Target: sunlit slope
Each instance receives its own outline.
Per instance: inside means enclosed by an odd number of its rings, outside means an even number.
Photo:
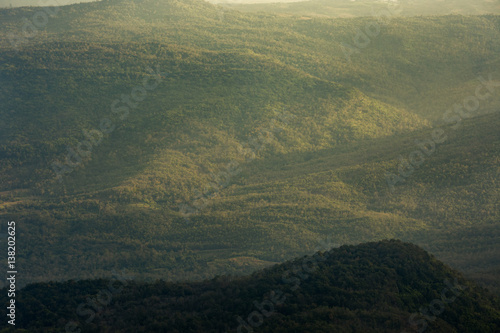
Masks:
[[[498,267],[498,140],[498,114],[467,120],[459,130],[444,127],[447,138],[413,173],[391,191],[386,178],[387,173],[398,173],[399,156],[406,158],[418,148],[414,140],[427,141],[431,130],[407,135],[349,144],[317,152],[285,153],[241,164],[241,171],[230,178],[228,186],[202,198],[207,203],[187,221],[175,206],[160,198],[166,187],[157,177],[163,172],[159,165],[148,170],[156,174],[142,187],[141,178],[130,178],[117,188],[39,202],[13,196],[12,201],[21,201],[10,207],[8,215],[23,222],[20,226],[29,252],[19,260],[30,269],[25,273],[32,279],[47,279],[47,267],[58,276],[87,277],[104,274],[112,268],[126,267],[145,276],[162,276],[169,279],[197,278],[225,272],[240,273],[312,251],[319,240],[327,237],[329,244],[338,245],[394,237],[415,241],[454,267],[471,273]],[[201,193],[215,178],[208,178],[192,186]],[[194,206],[192,198],[178,202]],[[50,247],[42,240],[50,238]],[[78,266],[74,266],[74,258],[78,258]],[[211,170],[216,174],[222,169]]]
[[[398,13],[350,19],[283,17],[268,13],[242,13],[195,0],[175,1],[152,1],[115,0],[103,2],[61,7],[56,17],[50,18],[35,37],[9,41],[8,33],[12,32],[16,37],[22,36],[23,18],[32,18],[37,9],[0,10],[3,23],[0,34],[6,37],[0,41],[9,51],[12,43],[25,50],[40,42],[71,40],[91,43],[146,42],[186,46],[199,50],[237,50],[267,57],[326,80],[356,87],[370,96],[406,109],[435,121],[443,111],[472,94],[480,76],[499,79],[500,50],[499,17],[494,15],[480,16],[453,16],[403,17]],[[500,98],[497,94],[481,104],[481,112],[495,109],[500,103]]]
[[[251,223],[282,224],[286,221],[303,226],[313,233],[318,232],[331,234],[333,243],[345,243],[347,234],[350,242],[357,242],[376,237],[400,237],[417,242],[455,266],[468,271],[498,266],[498,207],[500,200],[498,190],[499,140],[498,127],[500,119],[498,114],[465,121],[460,129],[455,130],[451,127],[442,127],[444,142],[431,144],[432,131],[428,130],[407,136],[388,138],[345,146],[317,153],[291,154],[255,163],[255,168],[250,168],[210,207],[215,215],[236,204],[240,208],[233,213],[233,220],[247,220]],[[424,157],[417,164],[401,168],[402,160],[407,162],[413,156]],[[294,233],[287,229],[287,238],[293,238]],[[390,174],[400,177],[396,183]]]
[[[45,193],[60,194],[62,190],[84,192],[93,189],[93,183],[101,189],[117,185],[145,168],[152,169],[160,161],[164,174],[155,174],[156,179],[168,178],[172,184],[154,195],[158,198],[167,195],[183,200],[186,193],[176,192],[176,187],[190,187],[213,168],[234,159],[243,159],[238,149],[260,129],[279,128],[285,132],[267,153],[315,150],[365,138],[372,138],[406,132],[427,126],[426,121],[411,113],[374,100],[357,90],[316,78],[262,56],[232,52],[198,52],[174,46],[153,44],[97,45],[63,43],[47,45],[9,59],[10,67],[2,73],[10,83],[3,92],[10,97],[3,106],[5,121],[2,125],[3,189],[34,188]],[[298,120],[284,130],[281,117],[293,117]],[[146,192],[148,184],[143,182],[138,185]],[[144,82],[153,88],[144,89]]]
[[[199,52],[166,46],[159,57],[144,62],[162,73],[161,82],[121,120],[124,111],[113,113],[112,102],[124,95],[130,95],[137,81],[140,86],[148,73],[140,64],[132,65],[137,56],[149,57],[136,51],[133,44],[118,48],[121,61],[108,61],[99,69],[99,59],[109,59],[115,52],[101,44],[86,51],[75,51],[74,56],[62,56],[68,47],[64,45],[32,50],[31,58],[54,57],[51,71],[42,67],[46,64],[35,61],[19,70],[5,71],[12,81],[9,93],[15,97],[8,101],[3,146],[2,198],[5,214],[19,221],[26,252],[20,254],[20,261],[25,263],[27,278],[42,279],[61,277],[90,277],[104,274],[113,267],[133,267],[143,259],[150,276],[179,277],[190,273],[190,277],[207,276],[227,269],[226,255],[219,263],[219,242],[225,239],[235,250],[235,259],[229,262],[232,271],[249,270],[266,263],[268,258],[257,258],[242,246],[247,227],[235,232],[231,229],[221,229],[200,244],[198,238],[205,230],[184,227],[179,211],[179,204],[189,204],[223,166],[234,161],[244,166],[249,159],[249,143],[267,131],[272,133],[271,141],[255,152],[258,159],[294,151],[314,151],[361,139],[380,137],[427,127],[428,123],[415,115],[369,98],[355,88],[348,88],[304,74],[289,67],[252,54]],[[66,161],[70,150],[77,151],[81,142],[96,140],[90,152],[74,167],[75,158],[70,156],[71,164]],[[96,131],[104,118],[111,119],[115,128],[110,134],[88,138],[85,132]],[[56,162],[69,168],[58,182]],[[75,65],[75,59],[88,59],[88,64]],[[77,56],[81,52],[95,55],[89,58]],[[49,238],[54,250],[47,248]],[[157,50],[159,45],[145,45]],[[174,60],[182,55],[188,59]],[[23,83],[30,88],[23,90]]]

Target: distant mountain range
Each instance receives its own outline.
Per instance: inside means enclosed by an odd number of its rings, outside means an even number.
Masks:
[[[395,12],[399,15],[406,16],[435,15],[473,15],[496,14],[500,14],[500,1],[496,0],[479,0],[475,1],[463,0],[448,0],[444,1],[426,0],[312,0],[292,3],[259,3],[232,3],[229,1],[225,5],[231,8],[243,11],[258,12],[264,12],[280,14],[290,14],[302,16],[323,17],[348,18],[367,16],[374,17],[378,16],[382,17]]]
[[[392,238],[413,242],[492,289],[498,288],[500,241],[498,194],[500,78],[500,17],[496,15],[471,16],[393,17],[375,29],[373,17],[338,19],[262,13],[244,13],[196,0],[113,0],[62,7],[52,17],[50,9],[24,8],[0,9],[0,218],[18,222],[19,265],[24,268],[20,284],[56,280],[110,277],[111,271],[126,268],[141,279],[200,280],[223,274],[243,274],[313,252],[318,240],[328,237],[331,243],[342,245]],[[368,26],[374,29],[368,39],[360,40]]]

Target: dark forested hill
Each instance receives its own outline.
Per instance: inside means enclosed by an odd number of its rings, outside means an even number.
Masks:
[[[135,332],[378,332],[469,332],[494,333],[500,331],[500,303],[475,284],[467,280],[416,246],[398,241],[384,241],[345,247],[300,258],[256,272],[249,276],[236,278],[223,276],[207,281],[192,283],[172,283],[161,281],[147,284],[133,281],[122,276],[112,280],[71,281],[62,283],[41,283],[28,286],[17,294],[19,316],[16,322],[17,331],[42,332]],[[0,295],[0,303],[5,304],[5,289]]]
[[[223,273],[241,274],[313,251],[315,241],[327,236],[338,245],[395,237],[417,243],[449,263],[486,282],[494,280],[498,270],[498,132],[500,41],[498,16],[393,17],[382,22],[364,43],[359,45],[359,32],[374,23],[373,17],[347,19],[283,17],[267,13],[246,14],[195,0],[113,0],[50,8],[0,9],[0,218],[18,222],[18,256],[23,282],[103,277],[125,266],[141,278],[200,279]],[[435,150],[427,142],[439,142]]]

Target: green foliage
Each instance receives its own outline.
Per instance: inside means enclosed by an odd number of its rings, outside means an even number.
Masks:
[[[49,282],[30,285],[18,293],[19,316],[15,326],[34,332],[51,332],[60,330],[70,321],[77,323],[82,332],[236,332],[239,324],[238,317],[245,321],[253,311],[264,314],[262,325],[253,328],[261,332],[399,332],[413,329],[408,322],[413,313],[417,313],[434,301],[442,299],[442,291],[448,287],[447,282],[454,286],[454,294],[448,289],[445,296],[452,299],[434,319],[427,321],[431,332],[497,332],[500,328],[500,302],[416,246],[393,240],[343,247],[326,252],[319,252],[312,256],[300,258],[256,272],[250,276],[237,278],[224,276],[196,283],[155,281],[150,283],[91,280],[56,283]],[[111,298],[97,296],[100,290],[109,290],[110,285],[119,290],[111,294]],[[84,304],[90,299],[102,300],[105,304],[94,303],[94,310],[89,303]],[[0,303],[6,301],[6,292],[1,292]]]
[[[18,221],[21,233],[19,259],[25,282],[106,276],[112,268],[127,267],[146,278],[199,279],[223,273],[240,274],[313,251],[315,241],[327,234],[340,244],[395,237],[416,242],[458,268],[473,272],[498,268],[498,209],[494,208],[498,197],[498,115],[473,119],[454,135],[392,195],[388,195],[384,173],[397,168],[398,156],[415,150],[414,141],[430,134],[421,130],[439,122],[444,111],[475,92],[478,75],[497,74],[499,60],[498,15],[394,18],[369,45],[347,61],[340,45],[351,42],[359,29],[364,29],[373,18],[344,19],[280,17],[268,14],[247,14],[219,8],[200,1],[112,1],[60,7],[60,12],[16,51],[9,41],[9,33],[22,34],[23,17],[32,18],[39,8],[0,9],[0,99],[0,174],[1,218]],[[117,128],[92,149],[90,156],[58,182],[51,168],[52,161],[65,159],[68,148],[74,148],[86,138],[82,131],[96,129],[103,118],[111,118]],[[180,204],[188,204],[213,181],[213,177],[229,162],[238,162],[243,171],[231,177],[228,186],[215,193],[206,207],[187,226],[178,210]],[[111,111],[112,102],[131,92],[156,65],[163,74],[161,83],[123,120]],[[273,137],[251,161],[242,151],[242,144],[256,138],[272,125],[277,127]],[[500,104],[498,94],[483,102],[479,114],[496,110]],[[275,110],[291,116],[287,122],[277,120]]]

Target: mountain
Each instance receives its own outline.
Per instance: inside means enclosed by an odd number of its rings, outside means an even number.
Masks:
[[[498,332],[500,328],[500,303],[476,285],[414,245],[392,240],[348,246],[299,258],[238,278],[222,276],[207,281],[190,283],[175,283],[160,281],[149,283],[134,282],[131,277],[119,275],[113,280],[70,281],[61,283],[48,282],[30,285],[18,292],[17,305],[16,331],[53,332],[66,328],[67,332],[282,332],[412,332],[416,330],[434,332]],[[7,301],[5,288],[0,296],[2,303]]]
[[[490,271],[491,287],[498,281],[498,255],[500,251],[498,240],[498,175],[500,136],[497,129],[500,123],[500,114],[495,114],[466,120],[456,129],[452,126],[437,127],[431,130],[423,130],[408,134],[354,143],[313,153],[292,153],[253,162],[218,198],[212,200],[206,211],[197,219],[200,223],[215,216],[220,220],[227,220],[227,227],[236,221],[265,228],[262,245],[282,243],[289,247],[287,251],[297,250],[303,247],[302,241],[308,238],[311,245],[322,235],[329,235],[331,243],[339,244],[364,242],[372,239],[396,237],[416,243],[454,267],[477,277],[481,272]],[[433,141],[433,131],[439,131],[446,139],[440,144]],[[416,156],[420,156],[414,165],[403,163]],[[302,226],[298,230],[290,226]]]
[[[38,281],[109,277],[111,270],[126,268],[142,278],[177,280],[210,278],[218,274],[242,274],[312,252],[317,239],[328,234],[332,243],[342,245],[396,237],[419,244],[446,262],[484,282],[493,281],[498,273],[498,110],[500,102],[497,85],[500,43],[498,16],[395,17],[366,45],[346,58],[345,45],[355,46],[352,39],[373,20],[369,18],[344,19],[283,17],[266,13],[245,14],[200,1],[113,0],[51,8],[20,8],[0,10],[0,118],[0,217],[18,222],[19,263],[23,269],[21,284]],[[421,150],[426,160],[391,190],[386,175],[397,175],[401,157],[408,160],[423,141],[427,142],[437,127],[448,137],[435,149]],[[475,111],[467,112],[454,106],[471,102],[477,91],[481,98]],[[44,15],[48,17],[29,35],[29,21]]]

